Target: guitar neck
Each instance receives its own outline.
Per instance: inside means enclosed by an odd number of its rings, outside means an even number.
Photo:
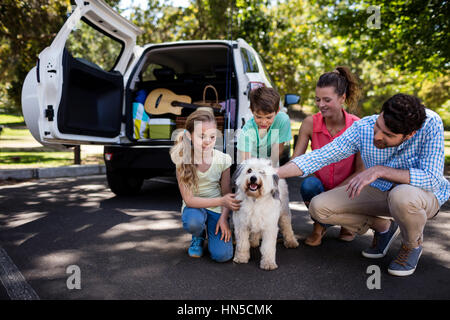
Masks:
[[[197,105],[195,104],[185,103],[177,101],[173,101],[171,104],[172,106],[189,108],[192,109],[196,109],[202,107],[209,107],[207,106]],[[221,114],[220,109],[213,107],[211,107],[214,113],[217,114]]]
[[[192,109],[196,109],[203,106],[200,105],[197,105],[193,104],[185,103],[177,101],[172,101],[171,104],[173,106],[180,107],[184,107]]]

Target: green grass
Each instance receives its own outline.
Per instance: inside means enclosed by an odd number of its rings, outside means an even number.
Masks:
[[[20,124],[24,124],[24,119],[22,116],[10,115],[4,114],[0,114],[0,125],[5,125]]]
[[[292,136],[298,135],[299,129],[301,125],[302,122],[300,121],[295,121],[291,120],[291,126]],[[292,156],[295,147],[294,143],[294,139],[292,139],[291,142],[291,154]],[[311,144],[309,143],[306,151],[307,153],[311,151]]]
[[[0,138],[0,169],[35,167],[52,167],[70,165],[74,164],[74,153],[73,149],[67,149],[61,146],[57,149],[41,145],[36,142],[29,130],[25,128],[22,117],[5,115],[0,114],[0,123],[4,126]],[[82,164],[94,164],[103,162],[103,154],[85,154],[82,149],[81,158]]]
[[[450,141],[450,131],[444,131],[444,138],[446,141]]]
[[[27,138],[34,139],[28,129],[15,129],[7,127],[5,127],[2,132],[1,134],[1,138],[5,140],[21,138]]]
[[[301,125],[301,122],[299,121],[291,121],[291,126],[292,134],[294,135],[298,134],[299,129]]]
[[[73,164],[73,152],[20,152],[0,152],[0,164],[5,165],[23,166],[25,167],[33,164],[40,167],[42,166],[47,167],[69,165]]]

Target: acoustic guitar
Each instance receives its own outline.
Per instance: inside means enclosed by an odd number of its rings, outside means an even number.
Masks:
[[[159,88],[151,91],[147,97],[144,104],[144,109],[148,114],[157,115],[161,114],[170,113],[177,115],[181,115],[182,109],[184,107],[194,109],[204,106],[200,105],[191,104],[192,98],[186,95],[178,95],[170,90],[163,88]]]

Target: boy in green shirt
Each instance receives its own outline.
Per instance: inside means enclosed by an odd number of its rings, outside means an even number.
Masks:
[[[280,158],[283,152],[285,143],[290,141],[292,136],[289,116],[284,112],[279,112],[280,96],[273,88],[261,87],[250,91],[250,106],[253,116],[244,126],[238,137],[237,149],[239,150],[238,157],[238,163],[250,158],[267,158],[272,160],[272,165],[278,166]]]

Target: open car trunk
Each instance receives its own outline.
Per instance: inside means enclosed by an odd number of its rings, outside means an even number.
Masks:
[[[146,49],[130,77],[126,90],[127,102],[126,136],[137,144],[150,145],[167,145],[171,140],[171,134],[176,128],[177,122],[179,129],[183,119],[193,112],[196,108],[180,107],[174,108],[181,111],[179,115],[169,112],[161,114],[157,114],[145,111],[146,105],[145,101],[151,92],[161,92],[157,89],[167,89],[176,96],[189,96],[192,104],[203,100],[204,87],[211,85],[216,89],[219,103],[223,106],[220,111],[216,109],[216,118],[219,122],[224,121],[223,130],[235,128],[238,101],[237,100],[237,82],[231,48],[227,43],[213,42],[205,44],[195,44],[191,43],[159,46],[152,46]],[[213,89],[206,89],[206,100],[216,100],[216,95]]]

